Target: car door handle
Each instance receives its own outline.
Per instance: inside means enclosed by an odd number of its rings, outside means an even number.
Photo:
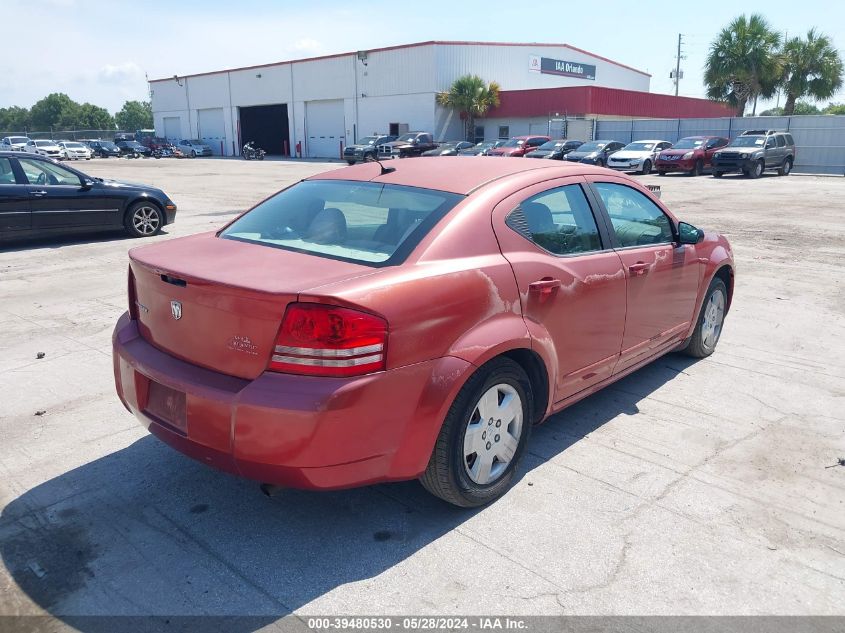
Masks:
[[[651,265],[648,263],[642,262],[638,262],[628,266],[629,273],[633,276],[637,276],[646,273],[649,269]]]
[[[561,282],[559,279],[546,278],[530,283],[528,287],[529,292],[537,294],[542,298],[544,298],[552,295],[555,290],[561,286]]]
[[[30,191],[30,195],[34,196],[38,196],[38,197],[47,195],[48,192],[45,190],[36,190],[34,191]]]

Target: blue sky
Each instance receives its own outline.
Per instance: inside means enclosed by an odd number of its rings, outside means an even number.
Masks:
[[[23,41],[39,46],[13,56],[14,46],[7,43],[0,58],[0,108],[12,105],[30,106],[48,92],[65,92],[78,102],[89,101],[115,112],[126,99],[146,99],[145,73],[154,78],[434,39],[567,43],[652,73],[651,92],[673,92],[668,73],[673,68],[678,32],[685,34],[681,95],[703,97],[702,68],[709,43],[730,19],[756,5],[776,29],[795,35],[815,26],[832,37],[845,57],[845,2],[806,0],[802,2],[771,0],[766,3],[703,2],[693,1],[623,3],[612,0],[597,2],[466,0],[411,2],[376,0],[359,1],[159,0],[2,0],[4,24],[24,35]],[[833,99],[845,103],[845,89]]]

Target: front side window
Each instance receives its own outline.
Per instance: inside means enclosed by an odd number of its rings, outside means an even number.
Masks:
[[[585,195],[580,185],[568,185],[537,194],[524,201],[507,216],[506,223],[510,227],[548,252],[558,255],[570,255],[601,250],[601,243],[596,223]]]
[[[80,178],[74,173],[58,165],[55,165],[49,162],[23,158],[19,159],[20,165],[24,172],[30,185],[61,185],[80,186]]]
[[[447,192],[419,188],[358,181],[317,181],[302,181],[264,201],[222,231],[220,237],[371,265],[399,263],[440,218],[459,202],[464,196]]]
[[[674,239],[671,223],[667,215],[644,194],[630,187],[614,183],[595,183],[595,187],[600,196],[611,219],[612,227],[621,247],[627,247],[669,243]]]

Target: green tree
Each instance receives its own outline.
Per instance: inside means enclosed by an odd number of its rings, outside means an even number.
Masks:
[[[153,128],[153,117],[150,102],[141,102],[132,100],[125,102],[122,108],[115,116],[115,120],[119,129],[127,131],[133,131],[141,129],[149,129]]]
[[[500,90],[499,84],[495,82],[486,83],[481,77],[474,75],[468,75],[457,78],[452,84],[448,92],[437,93],[436,101],[439,105],[459,112],[464,122],[465,140],[474,141],[475,118],[484,116],[490,108],[497,107],[500,102],[499,94]]]
[[[794,37],[785,42],[782,53],[783,71],[782,88],[786,96],[784,111],[785,115],[796,114],[796,101],[802,97],[808,97],[816,101],[830,98],[843,85],[843,62],[829,37],[818,32],[813,28],[807,32],[806,38]]]
[[[105,109],[86,102],[79,106],[77,119],[75,123],[75,128],[94,130],[112,130],[115,126],[114,119],[110,113]]]
[[[0,131],[11,132],[22,132],[31,128],[30,111],[26,108],[16,106],[12,106],[7,108],[0,108]]]
[[[765,110],[760,113],[760,116],[783,116],[784,110],[783,112],[783,107],[776,107]]]
[[[829,103],[827,107],[824,107],[823,114],[840,115],[845,115],[845,104]]]
[[[748,18],[744,15],[737,17],[726,27],[721,30],[710,46],[705,65],[704,81],[707,88],[707,95],[712,99],[726,101],[736,108],[739,116],[744,116],[747,102],[758,97],[770,98],[775,93],[782,75],[779,51],[781,36],[771,28],[765,18],[758,14],[753,14]]]
[[[46,130],[50,128],[74,128],[79,110],[80,105],[63,93],[52,93],[34,104],[30,111],[31,123],[32,127],[37,130]]]

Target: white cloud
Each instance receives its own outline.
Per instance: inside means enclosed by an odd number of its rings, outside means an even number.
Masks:
[[[295,41],[289,49],[293,51],[315,54],[319,54],[324,50],[321,42],[311,38],[302,38]]]
[[[113,65],[109,64],[101,68],[98,72],[98,79],[100,83],[115,84],[121,85],[132,84],[145,80],[145,76],[144,72],[138,65],[133,62],[126,62],[118,65]]]

